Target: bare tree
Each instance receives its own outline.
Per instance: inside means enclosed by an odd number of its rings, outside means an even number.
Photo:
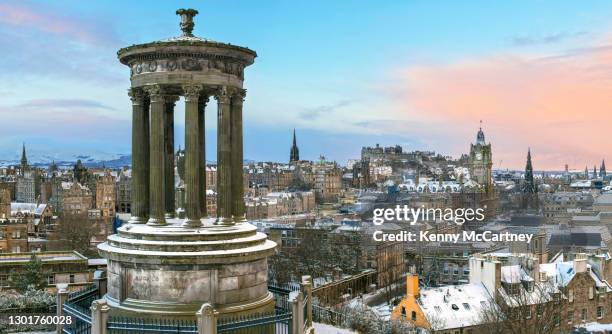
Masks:
[[[91,241],[95,231],[93,226],[85,214],[78,215],[65,215],[61,218],[54,234],[53,242],[49,246],[55,250],[75,250],[84,255],[95,255],[95,251],[91,247]]]
[[[497,304],[491,300],[481,313],[481,321],[477,332],[482,333],[539,334],[548,334],[556,331],[561,322],[560,316],[563,306],[561,293],[551,281],[537,282],[531,281],[507,288],[498,295]]]

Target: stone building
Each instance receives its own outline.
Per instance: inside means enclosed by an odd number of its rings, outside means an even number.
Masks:
[[[124,213],[131,213],[131,183],[130,170],[123,170],[119,172],[116,183],[116,208],[117,212]]]
[[[0,218],[0,253],[13,253],[28,252],[28,225],[26,219],[18,218]]]
[[[11,201],[15,201],[16,199],[16,179],[12,176],[8,176],[0,178],[0,190],[7,190],[9,193]]]
[[[95,208],[100,210],[103,217],[114,217],[115,213],[116,203],[116,186],[115,179],[108,170],[103,176],[99,177],[97,181],[95,202]]]
[[[40,189],[41,183],[40,176],[37,169],[26,169],[18,176],[16,186],[16,199],[18,202],[31,203],[36,202],[40,193]]]
[[[16,202],[32,203],[36,202],[40,193],[41,182],[39,173],[37,169],[29,167],[26,154],[25,145],[23,147],[19,174],[17,178],[16,189]]]
[[[0,254],[0,290],[12,290],[9,278],[9,272],[21,272],[24,266],[31,260],[32,255],[35,255],[37,259],[41,261],[42,265],[42,270],[47,273],[47,290],[52,293],[56,293],[56,285],[62,283],[68,284],[68,290],[73,291],[80,290],[93,283],[93,274],[95,267],[89,265],[88,259],[82,255],[76,252],[37,252],[35,253],[5,254]]]
[[[70,188],[64,189],[63,196],[63,215],[85,215],[92,208],[93,204],[93,197],[91,191],[85,186],[77,182],[67,184]]]
[[[321,203],[326,202],[335,202],[342,189],[342,171],[335,162],[331,163],[322,158],[318,163],[314,164],[313,168],[314,182],[314,189],[317,202]]]
[[[312,211],[315,207],[315,197],[311,190],[306,192],[270,192],[263,196],[259,197],[249,197],[246,199],[247,219],[254,220],[272,218],[279,216],[300,214]]]
[[[6,189],[0,189],[0,218],[10,218],[11,214],[11,199],[10,192]]]
[[[554,258],[548,263],[541,263],[536,259],[525,257],[514,257],[518,261],[501,263],[496,256],[482,257],[476,256],[470,259],[470,283],[482,282],[504,313],[516,319],[516,323],[531,328],[546,326],[555,327],[554,333],[567,333],[575,326],[587,323],[607,324],[612,322],[610,298],[612,294],[612,286],[605,280],[600,266],[589,260],[586,254],[575,254],[574,260],[565,260],[563,254]]]
[[[579,192],[565,192],[559,191],[557,192],[540,194],[539,197],[541,204],[540,206],[543,212],[543,215],[547,224],[569,224],[575,214],[576,215],[589,208],[593,205],[593,197],[591,193]]]
[[[36,238],[46,238],[48,232],[53,229],[53,210],[48,204],[24,203],[13,202],[11,205],[11,212],[10,217],[19,220],[27,225],[27,232],[29,236]]]
[[[206,189],[216,191],[217,187],[217,167],[213,165],[207,165],[206,168]]]
[[[472,178],[474,180],[485,189],[491,189],[493,180],[492,175],[492,157],[491,144],[485,142],[485,137],[481,127],[477,134],[477,138],[476,143],[470,145],[470,150],[468,164],[469,171]]]

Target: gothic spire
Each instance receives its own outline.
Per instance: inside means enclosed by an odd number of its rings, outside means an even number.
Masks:
[[[585,178],[588,179],[589,177],[588,167],[585,165]]]
[[[607,175],[605,163],[605,159],[604,161],[603,159],[601,164],[599,173],[602,178],[605,178]]]
[[[290,162],[295,162],[300,160],[299,157],[299,150],[297,145],[296,132],[294,127],[293,134],[293,141],[292,146],[290,152]]]
[[[524,183],[523,192],[528,193],[535,193],[536,191],[533,175],[533,169],[530,149],[529,147],[528,151],[527,160],[525,170],[525,178]]]
[[[596,166],[594,166],[593,171],[593,178],[596,179],[597,177],[597,170]]]
[[[25,143],[23,143],[22,150],[21,161],[21,165],[22,171],[26,169],[28,167],[28,163],[26,153]]]

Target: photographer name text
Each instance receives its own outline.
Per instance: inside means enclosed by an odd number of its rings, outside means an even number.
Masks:
[[[453,243],[462,242],[523,242],[530,243],[534,234],[522,233],[512,233],[508,232],[498,233],[494,233],[490,231],[479,232],[471,231],[464,231],[460,233],[434,233],[427,231],[413,232],[403,231],[391,233],[380,231],[373,232],[373,241],[408,242],[413,242],[417,241],[424,242],[449,242]]]

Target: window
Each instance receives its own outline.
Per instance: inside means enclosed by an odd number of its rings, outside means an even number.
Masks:
[[[554,316],[554,323],[555,327],[561,326],[560,325],[560,317],[558,313],[555,313]]]
[[[570,303],[572,303],[574,299],[573,289],[569,289],[568,294],[568,299]]]
[[[583,308],[581,314],[581,319],[582,321],[586,321],[587,317],[587,309],[585,308]]]
[[[464,303],[462,304],[465,309],[466,310],[470,310],[470,307],[468,303]]]
[[[70,274],[69,277],[69,283],[75,283],[75,276],[74,274]]]
[[[50,285],[54,285],[55,283],[55,276],[53,275],[48,275],[47,279],[47,283]]]
[[[465,267],[463,270],[463,274],[465,275],[469,275],[469,272],[470,274],[469,268]]]
[[[568,323],[572,323],[573,322],[574,312],[575,311],[571,310],[569,312],[568,310],[567,317],[567,321]]]
[[[598,306],[596,310],[597,319],[599,319],[603,318],[603,314],[604,310],[603,311],[603,306]]]
[[[543,312],[543,306],[542,304],[538,304],[536,308],[538,317],[542,316]]]
[[[0,286],[7,286],[8,284],[8,276],[6,275],[0,275]]]
[[[411,314],[411,318],[414,322],[415,321],[417,320],[417,316],[415,311],[412,311]]]
[[[590,288],[589,286],[588,297],[589,299],[593,299],[594,297],[594,288],[592,285]]]
[[[403,305],[401,308],[401,314],[404,318],[406,315],[406,309]]]
[[[527,307],[525,313],[525,317],[526,319],[530,319],[532,317],[531,310],[529,307]]]
[[[456,266],[453,270],[453,275],[458,275],[459,274],[459,270]]]

